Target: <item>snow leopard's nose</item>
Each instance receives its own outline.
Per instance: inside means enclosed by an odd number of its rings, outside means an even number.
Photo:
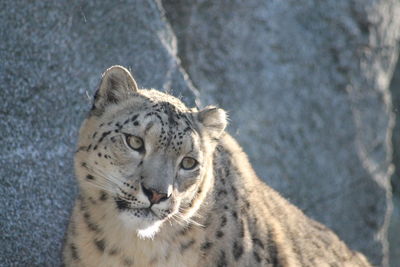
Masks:
[[[168,199],[169,197],[168,195],[164,193],[160,193],[155,190],[151,188],[149,188],[145,187],[142,183],[142,189],[143,193],[147,196],[151,204],[156,204],[160,203],[160,202]]]

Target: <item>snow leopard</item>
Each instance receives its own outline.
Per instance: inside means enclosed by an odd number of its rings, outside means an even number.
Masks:
[[[65,266],[273,266],[370,266],[365,256],[348,248],[330,229],[308,217],[264,182],[258,178],[242,148],[225,130],[227,123],[227,113],[220,108],[211,105],[201,109],[188,107],[178,98],[154,89],[139,89],[131,73],[123,66],[113,66],[104,72],[91,109],[81,126],[74,164],[79,191],[69,224],[63,252]]]

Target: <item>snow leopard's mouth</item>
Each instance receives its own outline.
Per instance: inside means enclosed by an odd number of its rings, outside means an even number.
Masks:
[[[128,212],[133,215],[137,217],[145,218],[150,219],[156,219],[154,218],[160,219],[158,215],[151,209],[151,206],[147,208],[137,208],[131,207],[131,206],[130,202],[119,197],[115,198],[116,205],[119,211],[123,211]]]

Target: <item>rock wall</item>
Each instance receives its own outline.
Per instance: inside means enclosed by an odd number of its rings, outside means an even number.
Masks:
[[[400,60],[398,60],[397,64],[391,84],[390,89],[392,94],[393,104],[393,110],[396,117],[395,127],[394,127],[392,136],[393,154],[393,162],[395,166],[395,170],[392,177],[393,205],[393,212],[389,229],[389,234],[388,236],[390,248],[390,262],[392,267],[400,265]]]
[[[118,64],[130,67],[140,86],[169,89],[174,88],[174,93],[182,95],[185,100],[193,105],[195,91],[185,79],[176,57],[176,40],[171,30],[162,18],[159,5],[151,1],[10,1],[0,3],[0,88],[0,139],[2,143],[0,157],[1,172],[0,191],[0,266],[60,266],[62,241],[76,191],[72,162],[77,136],[77,130],[86,113],[90,109],[92,96],[104,70],[111,65]]]
[[[389,186],[391,151],[389,143],[394,117],[391,111],[391,99],[387,88],[397,54],[396,45],[400,27],[399,3],[394,0],[344,1],[255,1],[170,1],[32,1],[28,3],[6,0],[0,6],[0,100],[1,179],[0,184],[0,266],[60,266],[61,248],[67,222],[76,192],[72,163],[78,127],[90,106],[90,99],[104,70],[111,65],[118,64],[130,67],[139,85],[171,91],[189,104],[217,104],[230,111],[231,121],[230,131],[243,145],[260,177],[300,207],[309,215],[333,228],[351,247],[361,250],[377,265],[387,265],[386,229],[391,205]],[[201,93],[200,97],[181,67],[180,62]]]
[[[400,26],[399,1],[387,1],[335,0],[322,2],[317,0],[287,1],[223,1],[202,0],[190,1],[164,1],[167,16],[178,39],[178,54],[185,69],[200,92],[203,103],[218,103],[230,112],[231,122],[230,130],[245,148],[258,174],[270,185],[275,188],[313,218],[330,226],[353,248],[364,252],[373,264],[386,266],[388,262],[388,250],[386,235],[391,207],[391,195],[389,181],[392,172],[390,140],[394,119],[391,108],[391,99],[388,87],[396,60]]]

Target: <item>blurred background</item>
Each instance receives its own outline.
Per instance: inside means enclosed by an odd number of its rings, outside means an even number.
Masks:
[[[140,88],[158,88],[180,97],[190,106],[216,104],[229,111],[231,122],[229,131],[243,146],[259,176],[308,215],[332,228],[351,248],[363,252],[375,266],[400,266],[400,67],[398,63],[400,32],[400,2],[396,0],[248,0],[214,1],[210,0],[174,1],[93,1],[16,1],[6,0],[0,2],[0,209],[0,266],[60,266],[62,244],[70,212],[77,192],[72,165],[78,129],[90,107],[92,97],[104,70],[114,64],[124,65],[131,70]]]

